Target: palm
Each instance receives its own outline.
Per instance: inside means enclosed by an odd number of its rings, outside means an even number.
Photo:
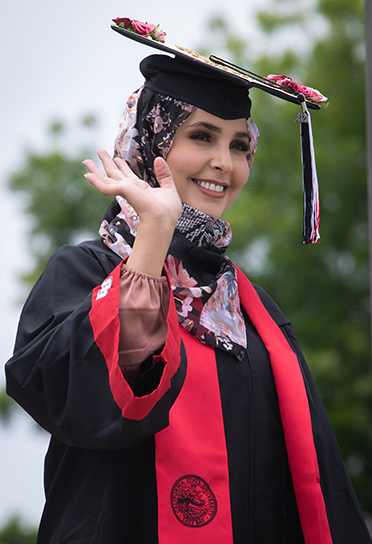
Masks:
[[[170,171],[164,159],[160,158],[155,159],[154,167],[160,187],[153,188],[147,183],[135,176],[125,161],[118,159],[112,160],[108,153],[99,149],[98,153],[107,175],[105,175],[91,159],[83,162],[90,172],[86,177],[91,184],[104,195],[122,196],[131,204],[141,219],[171,221],[176,222],[182,210],[181,202]]]

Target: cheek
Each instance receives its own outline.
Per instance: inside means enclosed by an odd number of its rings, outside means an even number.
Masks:
[[[203,153],[201,153],[194,149],[184,144],[183,146],[172,147],[167,157],[166,161],[172,173],[174,180],[177,186],[177,181],[184,182],[189,177],[191,177],[197,173],[205,161]]]
[[[173,174],[175,174],[175,173],[183,170],[185,162],[186,162],[185,157],[185,155],[183,151],[178,149],[179,148],[171,148],[171,149],[168,154],[166,161]]]
[[[174,182],[178,193],[181,198],[183,197],[186,185],[186,176],[187,178],[186,166],[188,161],[185,158],[183,153],[173,152],[175,153],[169,153],[166,161],[171,171]]]
[[[239,164],[237,167],[235,173],[234,171],[235,177],[235,185],[237,189],[238,190],[240,190],[244,187],[248,180],[250,171],[249,167],[248,162],[244,161],[244,163]]]

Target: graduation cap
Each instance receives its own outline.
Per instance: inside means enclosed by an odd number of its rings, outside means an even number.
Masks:
[[[172,55],[152,55],[141,61],[140,68],[146,80],[144,85],[152,90],[191,104],[212,114],[225,119],[249,118],[251,106],[249,95],[249,88],[258,88],[269,94],[298,105],[301,109],[296,120],[300,122],[301,131],[301,151],[303,170],[304,216],[302,242],[307,243],[316,243],[319,239],[319,194],[309,109],[320,109],[320,103],[328,100],[316,90],[296,84],[287,76],[274,76],[262,77],[246,69],[212,55],[208,59],[195,52],[180,46],[167,44],[162,41],[165,35],[162,31],[158,32],[160,38],[156,38],[157,27],[125,18],[114,20],[113,30],[128,38]]]

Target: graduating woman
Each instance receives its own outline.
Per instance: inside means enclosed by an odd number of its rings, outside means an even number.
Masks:
[[[250,116],[251,105],[246,83],[238,83],[226,73],[177,57],[151,55],[140,63],[146,83],[129,98],[115,146],[114,159],[104,150],[98,151],[105,173],[87,159],[88,179],[102,194],[116,196],[100,227],[101,238],[75,247],[63,246],[53,255],[23,308],[13,358],[6,364],[8,393],[52,436],[45,463],[46,503],[39,531],[38,544],[200,544],[346,544],[371,542],[333,433],[290,324],[270,297],[235,268],[225,253],[231,239],[230,226],[220,218],[248,181],[259,133]]]

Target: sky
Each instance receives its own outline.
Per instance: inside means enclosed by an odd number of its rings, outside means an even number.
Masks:
[[[207,22],[212,15],[226,14],[226,0],[191,0],[178,4],[172,0],[164,0],[159,4],[149,0],[142,0],[126,8],[125,2],[113,0],[66,0],[62,3],[39,0],[15,0],[3,6],[0,24],[0,56],[2,79],[0,90],[1,107],[0,186],[0,209],[5,233],[12,233],[5,237],[0,270],[1,285],[0,352],[4,363],[11,356],[22,301],[25,293],[19,278],[20,274],[32,268],[27,235],[30,225],[15,194],[8,191],[7,184],[10,173],[19,170],[24,164],[27,149],[41,152],[47,148],[47,127],[56,117],[74,128],[77,119],[93,111],[102,121],[97,135],[99,146],[112,150],[113,141],[127,97],[143,83],[137,66],[141,59],[152,52],[144,46],[124,39],[110,28],[112,18],[126,16],[160,25],[167,33],[167,42],[194,49],[203,43]],[[43,459],[48,443],[48,435],[38,430],[29,417],[19,412],[10,426],[0,425],[0,527],[13,515],[20,514],[27,523],[37,525],[43,507],[43,494],[42,481]],[[255,35],[257,31],[252,17],[258,2],[251,1],[229,0],[227,18],[242,37]],[[4,381],[3,372],[0,376],[0,386]],[[259,0],[260,9],[267,2]]]

